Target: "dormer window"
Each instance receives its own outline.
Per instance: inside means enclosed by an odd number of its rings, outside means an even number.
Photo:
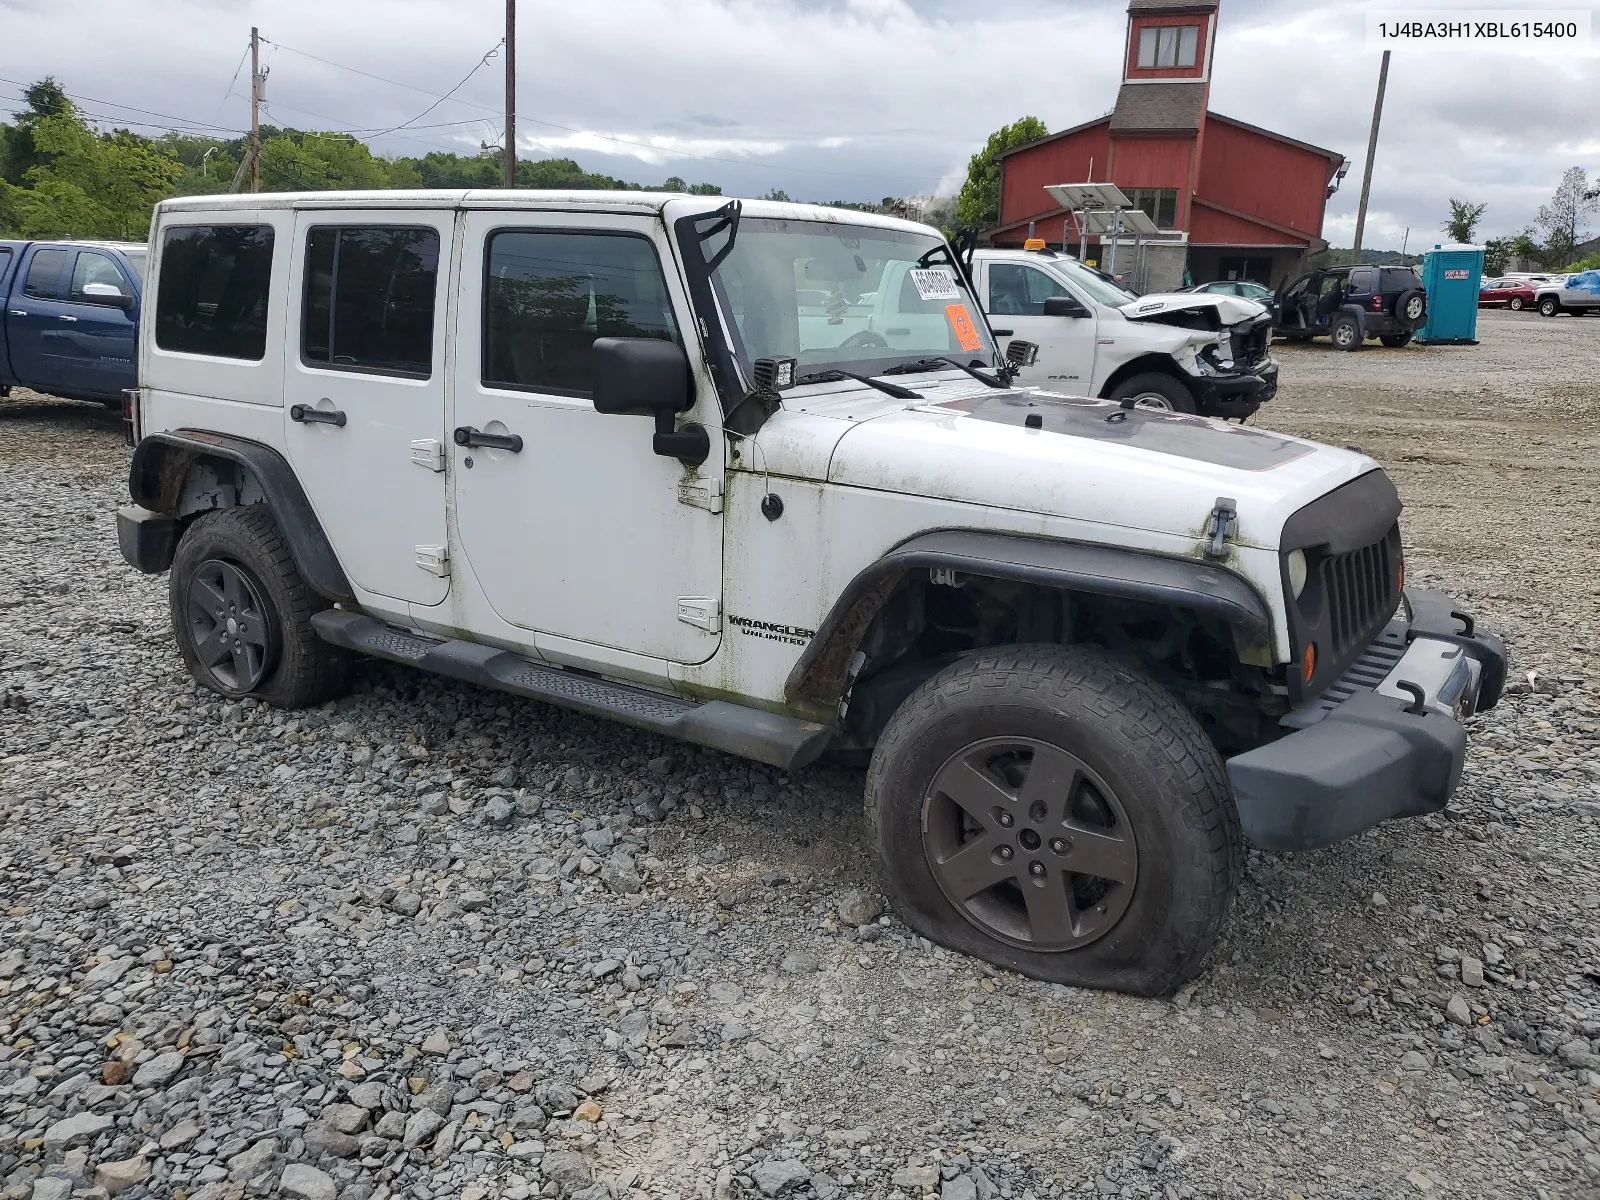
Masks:
[[[1194,25],[1178,26],[1145,26],[1139,33],[1137,66],[1141,69],[1190,68],[1196,66],[1199,27]]]

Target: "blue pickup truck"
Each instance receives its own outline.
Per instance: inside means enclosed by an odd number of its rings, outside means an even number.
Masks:
[[[143,244],[104,242],[0,242],[0,398],[18,386],[53,395],[121,407],[123,390],[136,386],[136,336],[147,250]]]

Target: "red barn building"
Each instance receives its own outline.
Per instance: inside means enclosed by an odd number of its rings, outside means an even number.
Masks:
[[[1131,238],[1118,242],[1117,271],[1148,292],[1180,287],[1186,270],[1194,282],[1243,277],[1273,286],[1299,268],[1306,255],[1327,247],[1321,236],[1326,201],[1336,189],[1346,166],[1343,155],[1209,111],[1208,101],[1217,26],[1218,0],[1130,0],[1122,82],[1114,109],[1107,115],[1012,150],[1003,155],[1000,222],[985,238],[993,245],[1018,246],[1031,234],[1078,251],[1078,228],[1045,189],[1048,184],[1113,182],[1163,230],[1136,258]],[[1091,236],[1087,258],[1104,267],[1106,247]]]

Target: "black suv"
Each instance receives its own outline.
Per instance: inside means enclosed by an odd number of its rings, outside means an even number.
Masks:
[[[1303,341],[1326,333],[1336,349],[1350,351],[1358,349],[1366,338],[1378,337],[1386,347],[1404,347],[1427,320],[1427,298],[1422,279],[1410,268],[1358,266],[1327,268],[1309,273],[1280,288],[1275,299],[1275,333],[1290,341]]]

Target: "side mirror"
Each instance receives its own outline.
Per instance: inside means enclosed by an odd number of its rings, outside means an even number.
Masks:
[[[1051,296],[1044,300],[1042,312],[1046,316],[1086,318],[1091,315],[1088,309],[1071,296]]]
[[[113,284],[98,282],[92,282],[84,285],[80,293],[81,299],[87,303],[109,306],[130,310],[134,304],[134,298],[130,295],[126,294]]]
[[[709,438],[703,427],[693,424],[677,430],[674,416],[693,407],[693,389],[688,357],[682,348],[673,342],[646,338],[601,337],[592,342],[593,404],[597,412],[610,415],[646,415],[655,417],[654,452],[665,457],[675,457],[690,465],[697,465],[709,456]]]
[[[1005,354],[1006,360],[1014,370],[1019,370],[1033,366],[1038,357],[1039,349],[1038,344],[1022,339],[1014,339],[1008,344]]]

